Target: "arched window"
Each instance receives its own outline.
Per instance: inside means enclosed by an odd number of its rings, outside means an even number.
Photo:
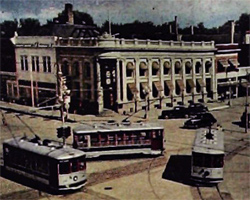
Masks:
[[[69,75],[69,66],[68,61],[64,61],[62,65],[62,69],[61,69],[64,76],[67,75]]]
[[[158,75],[160,70],[160,67],[158,62],[154,61],[152,64],[152,75]]]
[[[201,86],[199,82],[198,81],[197,79],[196,82],[196,89],[197,93],[200,93],[201,91]]]
[[[72,71],[72,75],[75,76],[79,76],[79,62],[77,61],[76,60],[73,64]]]
[[[135,68],[134,64],[132,62],[128,62],[126,68],[126,76],[129,77],[133,77]]]
[[[85,62],[84,65],[84,74],[83,74],[85,78],[90,78],[91,76],[91,70],[90,63],[89,62]]]
[[[175,91],[177,95],[180,95],[181,93],[181,89],[176,79],[175,84]]]
[[[176,63],[175,61],[175,74],[180,74],[181,72],[181,64],[178,60]]]
[[[212,62],[211,61],[207,61],[205,64],[205,73],[209,73],[212,66]]]
[[[158,97],[159,92],[158,91],[154,83],[152,83],[152,93],[153,97],[156,97],[154,98]]]
[[[164,94],[165,96],[169,96],[170,94],[170,90],[168,84],[167,86],[167,81],[165,81],[164,84]],[[169,82],[170,82],[170,81],[169,80]]]
[[[133,100],[134,95],[133,94],[128,84],[127,86],[127,98],[129,101]]]
[[[195,68],[195,72],[196,74],[201,73],[202,69],[201,71],[202,67],[202,66],[200,62],[196,62]]]
[[[139,68],[139,72],[140,76],[147,76],[148,74],[148,67],[146,63],[145,62],[141,62],[139,66],[141,66]]]
[[[188,60],[185,64],[185,73],[187,74],[191,74],[192,68],[192,63],[189,61]]]
[[[190,84],[190,80],[186,80],[186,93],[190,94],[192,92],[192,88]]]
[[[171,65],[169,61],[165,61],[164,64],[164,75],[167,75],[171,73]]]

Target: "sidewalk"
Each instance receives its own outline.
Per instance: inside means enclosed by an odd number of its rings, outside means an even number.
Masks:
[[[115,112],[114,111],[105,109],[104,112],[99,115],[89,115],[69,114],[69,119],[66,121],[70,123],[83,122],[83,121],[90,122],[113,120],[121,121],[127,118],[131,120],[132,121],[157,121],[159,114],[160,116],[161,110],[159,109],[153,108],[148,111],[148,119],[144,119],[145,114],[145,110],[141,110],[136,113],[133,113],[129,115],[122,115]],[[28,106],[22,105],[6,102],[0,101],[0,109],[8,111],[14,112],[31,115],[39,117],[43,117],[51,119],[60,120],[61,120],[60,116],[60,112],[57,108],[57,110],[37,110],[37,108],[35,108]],[[213,111],[223,109],[229,108],[229,105],[227,105],[227,102],[214,102],[204,104],[208,107],[209,111]],[[245,99],[243,96],[242,98],[234,99],[233,101],[233,105],[244,105]]]

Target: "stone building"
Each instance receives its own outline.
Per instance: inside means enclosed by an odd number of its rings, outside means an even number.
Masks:
[[[142,109],[149,109],[153,107],[162,109],[179,104],[187,104],[191,102],[200,102],[215,101],[229,93],[230,99],[238,94],[238,84],[241,77],[246,75],[246,71],[238,68],[238,54],[240,50],[237,44],[233,44],[233,30],[231,34],[231,44],[215,45],[213,41],[189,42],[182,41],[180,37],[175,41],[128,39],[116,38],[106,33],[99,35],[94,26],[80,25],[74,25],[72,7],[66,5],[65,9],[68,13],[68,23],[63,25],[55,25],[54,36],[42,37],[38,36],[27,37],[17,36],[11,39],[15,47],[16,71],[16,80],[8,82],[7,87],[13,90],[12,97],[18,100],[33,106],[39,106],[51,100],[55,100],[59,92],[58,83],[58,72],[65,76],[67,86],[71,91],[71,110],[86,113],[100,113],[106,108],[122,113],[132,113]]]
[[[205,102],[208,98],[217,99],[217,94],[215,80],[214,53],[216,50],[213,42],[195,42],[173,41],[130,40],[114,38],[108,34],[105,34],[98,38],[89,39],[73,38],[56,38],[55,45],[58,55],[58,63],[64,75],[69,76],[71,80],[71,84],[69,86],[72,91],[72,98],[79,101],[86,100],[95,104],[100,112],[105,108],[113,109],[119,112],[134,112],[147,106],[153,106],[161,108],[178,104],[185,104],[189,102]],[[79,104],[87,105],[86,101]]]

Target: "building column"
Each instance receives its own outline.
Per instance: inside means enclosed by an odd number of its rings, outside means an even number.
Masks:
[[[206,73],[205,69],[206,65],[206,60],[204,59],[202,59],[202,81],[204,85],[202,88],[202,98],[205,103],[207,100],[207,96],[206,93],[207,95],[206,88]]]
[[[123,101],[126,102],[128,101],[127,96],[127,83],[126,79],[127,81],[126,76],[126,60],[122,60],[122,76],[123,84],[122,82],[123,90]]]
[[[163,63],[163,58],[161,58],[159,59],[160,73],[160,82],[163,89],[163,91],[160,92],[160,97],[164,98],[164,66],[163,65],[164,61]]]
[[[175,76],[175,60],[173,59],[171,59],[171,78],[173,86],[173,93],[172,91],[173,96],[176,96],[176,91]]]
[[[136,101],[138,101],[140,97],[139,98],[140,90],[140,82],[139,69],[140,67],[139,64],[140,66],[140,62],[139,58],[136,58],[135,61],[135,81],[136,87],[138,91],[136,94]]]
[[[84,68],[83,63],[80,59],[79,61],[79,73],[80,87],[80,98],[82,101],[83,97],[83,80],[84,82],[83,77],[83,66]]]
[[[152,60],[150,57],[148,60],[148,85],[150,89],[149,94],[149,100],[153,98],[152,91],[153,93],[153,89],[152,86],[153,88],[152,83]]]
[[[184,87],[183,91],[184,99],[186,95],[186,73],[185,64],[185,60],[182,60],[182,78]]]
[[[91,80],[90,78],[91,86],[91,100],[94,101],[95,99],[95,93],[94,90],[95,92],[94,81],[95,80],[94,73],[94,68],[92,63],[90,61],[90,74]]]
[[[117,93],[117,103],[120,103],[121,101],[121,96],[120,81],[121,81],[120,74],[120,69],[119,64],[120,60],[118,58],[116,61],[116,79]]]
[[[213,98],[214,100],[218,100],[218,96],[217,81],[216,73],[215,64],[215,58],[212,58],[212,67],[211,82],[211,88],[213,92]]]
[[[96,59],[96,66],[97,80],[96,78],[97,82],[97,99],[98,107],[98,111],[100,114],[103,110],[103,88],[101,86],[101,67],[98,59]]]

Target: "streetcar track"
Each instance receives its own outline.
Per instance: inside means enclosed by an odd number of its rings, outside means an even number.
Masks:
[[[88,177],[88,183],[85,185],[87,186],[91,186],[99,184],[107,181],[112,180],[123,177],[127,176],[132,175],[143,172],[148,170],[150,165],[150,169],[165,165],[166,163],[166,158],[163,156],[159,157],[157,157],[153,163],[152,160],[153,159],[146,160],[141,162],[135,163],[121,167],[116,168],[107,170],[101,172],[95,173],[91,173]]]
[[[218,198],[215,197],[215,194],[217,194],[219,198],[219,199],[223,200],[225,199],[223,197],[218,186],[217,184],[216,186],[212,187],[206,187],[196,186],[197,191],[200,199],[203,200],[209,200],[207,199],[211,200],[209,199],[213,200],[212,199],[218,200]],[[213,188],[213,191],[205,191],[207,190],[211,190],[209,189]],[[205,195],[209,197],[207,198],[203,197],[206,196]],[[202,193],[202,189],[204,190]]]

